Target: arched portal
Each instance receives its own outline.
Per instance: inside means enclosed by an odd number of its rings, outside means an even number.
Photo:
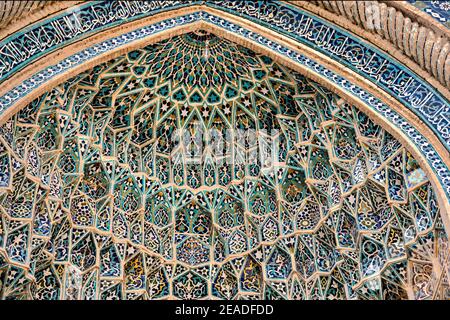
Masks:
[[[154,21],[150,28],[129,23],[130,33],[123,33],[123,48],[117,39],[99,42],[62,60],[55,67],[32,63],[24,72],[42,70],[2,95],[0,203],[0,262],[3,298],[92,299],[172,298],[399,299],[448,298],[448,185],[444,134],[436,133],[436,126],[413,126],[405,118],[421,117],[386,96],[394,93],[366,83],[364,89],[352,83],[364,83],[359,74],[337,68],[332,60],[322,60],[325,67],[313,60],[323,54],[284,38],[283,33],[265,32],[248,24],[245,30],[224,13],[220,16],[188,6],[175,15],[183,22],[179,28],[171,19]],[[173,30],[149,38],[158,27],[172,23]],[[434,140],[430,147],[425,132]],[[283,46],[272,40],[276,34]],[[295,52],[301,48],[307,56]]]

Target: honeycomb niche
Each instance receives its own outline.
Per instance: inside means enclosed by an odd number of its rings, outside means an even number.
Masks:
[[[449,298],[448,259],[448,241],[434,191],[426,175],[413,157],[395,138],[358,109],[320,85],[262,55],[210,33],[202,30],[174,37],[129,53],[80,74],[45,93],[17,113],[0,128],[0,294],[2,299],[412,299]]]

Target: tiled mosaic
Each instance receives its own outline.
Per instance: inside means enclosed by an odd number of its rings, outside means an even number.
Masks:
[[[408,0],[409,3],[426,13],[430,15],[432,18],[450,28],[450,1],[438,0],[440,1],[428,1]]]
[[[0,128],[0,296],[6,299],[202,299],[449,299],[449,248],[434,191],[420,166],[397,140],[357,109],[323,87],[255,52],[202,30],[162,41],[95,67],[69,80],[35,100]],[[276,152],[277,163],[266,162],[266,151]],[[178,132],[192,133],[186,141]],[[192,138],[201,131],[201,140]]]

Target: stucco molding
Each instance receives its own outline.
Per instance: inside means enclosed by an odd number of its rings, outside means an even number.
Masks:
[[[34,13],[36,11],[41,10],[51,3],[44,1],[2,1],[0,4],[0,28],[4,28],[8,25],[15,23],[20,19]]]

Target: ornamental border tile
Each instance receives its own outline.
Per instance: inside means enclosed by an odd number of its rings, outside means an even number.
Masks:
[[[450,1],[445,1],[441,0],[437,1],[433,1],[411,0],[407,0],[410,4],[429,15],[433,19],[442,24],[448,28],[450,28]]]

